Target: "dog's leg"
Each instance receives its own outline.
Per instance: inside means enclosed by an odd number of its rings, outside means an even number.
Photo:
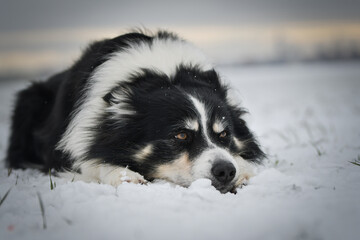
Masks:
[[[144,184],[147,182],[144,178],[143,176],[136,172],[132,171],[127,168],[122,167],[106,166],[101,166],[100,168],[100,172],[99,179],[100,177],[100,182],[108,184],[115,186],[117,186],[124,182],[126,182],[138,184]]]
[[[139,184],[146,184],[147,182],[142,175],[127,168],[116,166],[111,165],[99,164],[95,161],[87,161],[75,166],[79,173],[67,172],[60,174],[60,176],[68,179],[74,181],[96,182],[101,183],[109,184],[113,186],[117,186],[125,182]]]

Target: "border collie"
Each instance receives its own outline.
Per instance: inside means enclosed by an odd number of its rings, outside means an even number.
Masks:
[[[151,36],[140,32],[134,32],[91,44],[76,63],[67,70],[56,75],[43,82],[36,82],[26,89],[18,93],[16,105],[12,118],[12,126],[9,146],[7,154],[7,166],[13,168],[21,168],[39,166],[45,171],[53,169],[76,180],[93,181],[117,186],[123,182],[143,183],[157,179],[163,179],[182,186],[189,186],[194,180],[202,178],[210,179],[214,187],[222,193],[232,192],[252,175],[252,165],[260,163],[264,155],[255,138],[242,118],[245,111],[231,101],[227,87],[204,55],[194,46],[171,33],[161,31]]]

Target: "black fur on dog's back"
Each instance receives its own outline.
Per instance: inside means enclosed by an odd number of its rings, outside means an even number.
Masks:
[[[52,108],[54,100],[54,93],[42,83],[33,83],[30,87],[18,93],[17,98],[16,107],[12,119],[12,125],[10,141],[10,145],[8,151],[8,161],[9,167],[17,168],[21,167],[26,161],[35,164],[43,164],[38,155],[40,146],[34,140],[34,131],[43,124]]]
[[[30,166],[41,167],[45,172],[52,168],[58,170],[71,168],[71,158],[65,153],[56,149],[56,146],[69,123],[71,114],[76,104],[79,104],[90,76],[96,68],[107,60],[107,56],[128,46],[128,42],[146,41],[150,41],[151,38],[140,33],[130,33],[118,37],[97,42],[91,44],[78,61],[69,69],[52,77],[46,81],[33,83],[30,87],[19,92],[17,98],[12,118],[11,132],[8,150],[6,160],[7,167],[14,168],[25,168]]]

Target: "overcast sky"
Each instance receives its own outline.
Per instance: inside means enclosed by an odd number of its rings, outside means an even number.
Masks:
[[[124,26],[142,25],[184,25],[191,24],[202,25],[214,24],[218,25],[227,24],[235,25],[240,24],[265,24],[289,22],[320,21],[360,21],[360,1],[347,0],[227,0],[216,1],[212,0],[175,1],[157,0],[120,1],[112,0],[63,0],[59,1],[51,0],[1,0],[0,17],[0,31],[78,27],[107,27],[117,25]]]
[[[121,1],[109,0],[0,0],[0,74],[37,71],[41,69],[52,68],[56,69],[63,68],[75,60],[89,41],[115,36],[133,27],[145,27],[153,30],[159,28],[174,30],[182,36],[198,45],[207,53],[218,62],[235,61],[240,59],[261,58],[271,57],[277,50],[277,46],[289,45],[303,52],[312,51],[313,47],[332,41],[347,39],[354,42],[360,42],[360,1],[340,0],[224,0],[217,1],[211,0],[174,1],[156,0]]]

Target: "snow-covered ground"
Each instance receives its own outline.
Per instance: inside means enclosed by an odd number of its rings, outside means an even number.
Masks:
[[[197,181],[188,189],[162,182],[145,185],[124,184],[116,188],[108,185],[67,181],[53,177],[56,187],[51,191],[49,178],[34,170],[13,170],[10,176],[2,163],[0,169],[0,200],[11,187],[10,193],[0,207],[0,239],[164,239],[353,239],[360,239],[360,166],[351,163],[360,159],[360,63],[355,63],[295,65],[258,67],[220,68],[223,77],[235,86],[239,98],[250,113],[246,118],[269,156],[258,170],[258,175],[252,178],[247,186],[239,190],[237,194],[220,194],[205,180]],[[14,91],[25,86],[25,82],[2,82],[0,86],[0,159],[4,158],[8,135],[9,116]],[[40,195],[44,206],[46,225],[44,229],[38,195]]]

